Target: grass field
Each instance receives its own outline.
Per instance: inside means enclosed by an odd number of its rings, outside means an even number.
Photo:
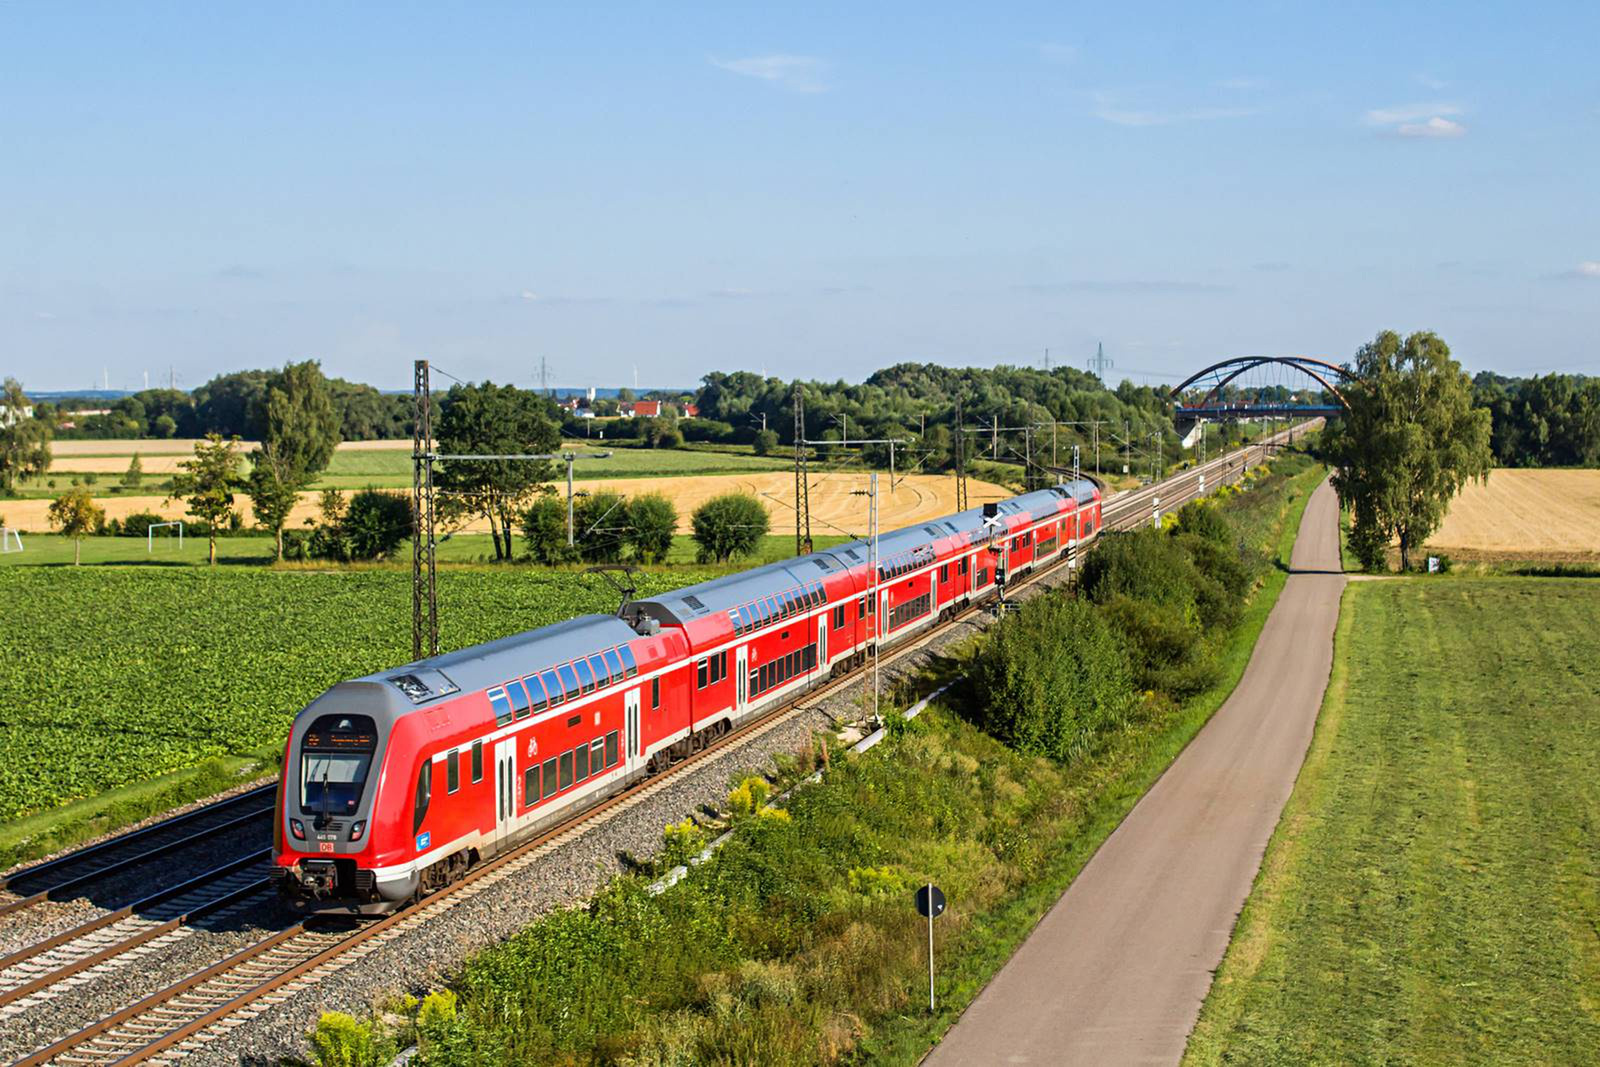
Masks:
[[[1591,1064],[1600,1062],[1600,713],[1600,664],[1593,653],[1600,628],[1600,581],[1492,578],[1477,580],[1420,579],[1351,583],[1341,616],[1334,673],[1310,752],[1191,1040],[1187,1063],[1496,1063]]]
[[[1555,470],[1495,469],[1485,484],[1468,484],[1451,504],[1442,526],[1427,542],[1428,551],[1446,553],[1457,559],[1507,559],[1580,562],[1600,560],[1600,470],[1559,469]]]

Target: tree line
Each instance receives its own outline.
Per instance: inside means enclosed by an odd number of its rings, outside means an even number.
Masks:
[[[1473,404],[1489,411],[1491,419],[1490,442],[1496,465],[1511,467],[1600,466],[1600,378],[1577,375],[1552,374],[1527,378],[1506,377],[1485,370],[1473,378]]]

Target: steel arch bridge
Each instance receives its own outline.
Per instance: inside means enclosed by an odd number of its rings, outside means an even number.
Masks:
[[[1203,420],[1221,421],[1290,416],[1338,415],[1349,409],[1338,384],[1354,380],[1354,375],[1346,368],[1321,359],[1305,356],[1243,356],[1222,360],[1198,371],[1171,390],[1175,420],[1181,423]],[[1297,400],[1256,402],[1229,401],[1226,390],[1243,375],[1259,368],[1276,366],[1295,371],[1312,379],[1325,395],[1314,401]],[[1206,390],[1197,402],[1185,402],[1185,394]],[[1327,402],[1330,395],[1335,402]]]

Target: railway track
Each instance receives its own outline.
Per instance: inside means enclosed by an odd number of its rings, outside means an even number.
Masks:
[[[178,852],[202,842],[256,823],[269,824],[277,785],[269,784],[56,858],[0,878],[0,889],[14,894],[12,899],[0,901],[0,916],[20,912],[49,900],[59,900],[82,893],[92,884]]]
[[[202,970],[16,1062],[15,1067],[49,1064],[174,1063],[203,1045],[201,1035],[212,1028],[238,1026],[328,975],[348,967],[379,947],[528,868],[549,853],[675,783],[679,775],[705,760],[760,737],[821,700],[861,680],[860,669],[847,673],[746,724],[672,766],[482,866],[411,907],[373,922],[307,919],[279,931]],[[1116,497],[1102,506],[1103,527],[1114,530],[1129,529],[1242,476],[1246,469],[1259,463],[1287,435],[1279,434],[1162,481]],[[982,606],[972,606],[881,657],[880,668],[913,654]],[[1067,560],[1065,553],[1050,564],[1016,579],[1013,591],[1058,570]]]

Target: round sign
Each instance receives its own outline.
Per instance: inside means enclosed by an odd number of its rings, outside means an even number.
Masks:
[[[946,899],[944,893],[936,886],[927,884],[917,889],[915,895],[916,908],[920,916],[934,918],[942,914],[946,907]]]

